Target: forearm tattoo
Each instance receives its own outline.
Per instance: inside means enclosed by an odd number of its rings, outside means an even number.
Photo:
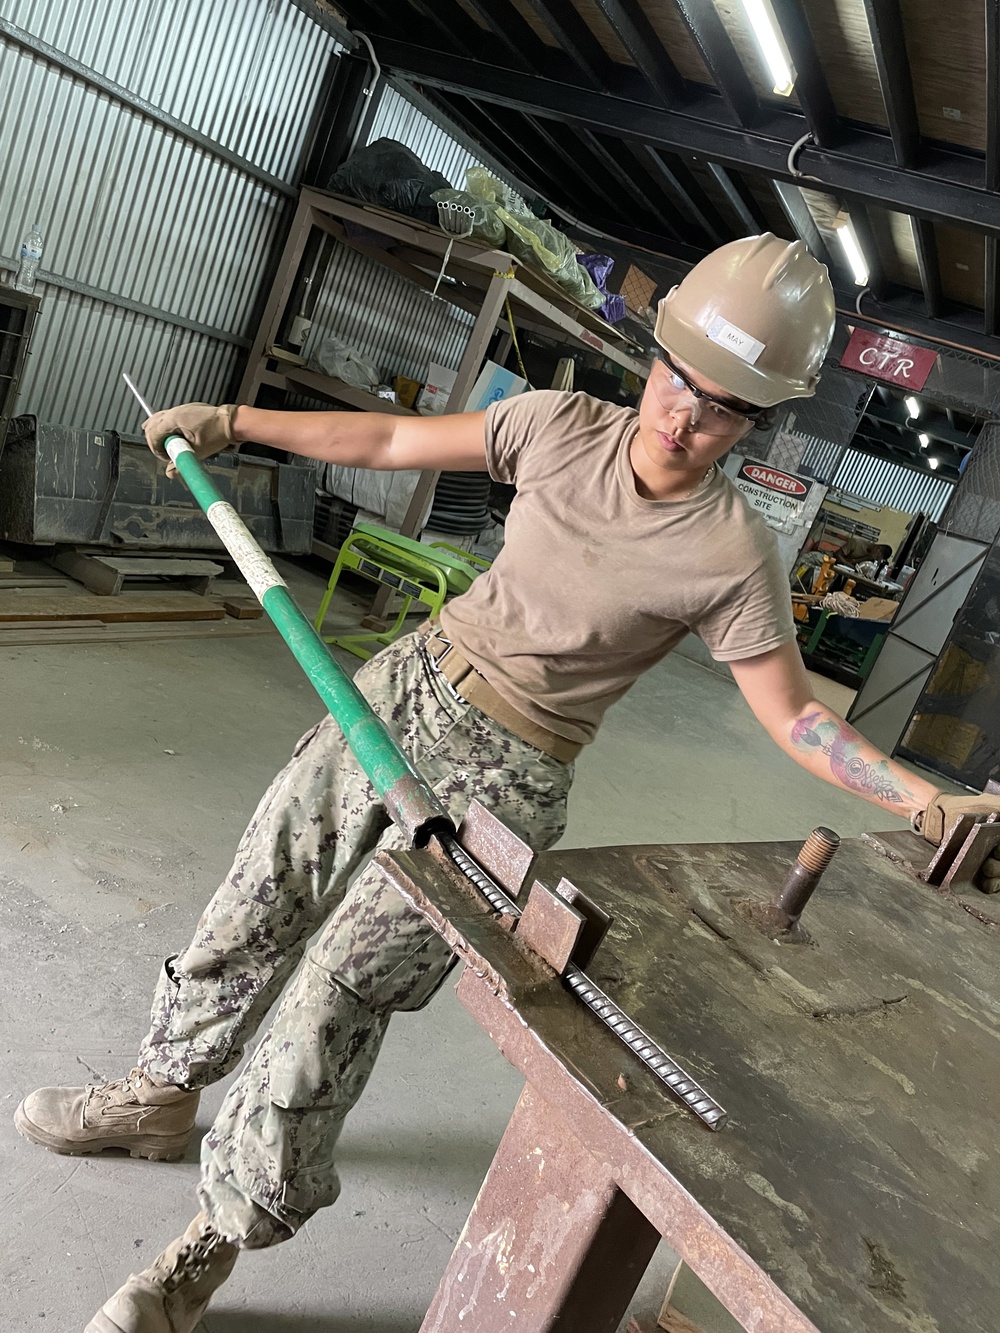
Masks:
[[[832,775],[845,788],[881,802],[902,804],[907,800],[907,794],[885,760],[873,763],[863,757],[861,753],[864,744],[849,725],[835,718],[816,711],[796,719],[791,732],[791,742],[796,749],[814,749],[828,757]]]

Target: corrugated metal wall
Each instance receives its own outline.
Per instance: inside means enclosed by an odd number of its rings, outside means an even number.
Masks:
[[[136,431],[136,410],[119,378],[129,367],[155,403],[198,398],[218,400],[250,335],[252,310],[296,174],[332,40],[287,0],[243,0],[236,6],[190,0],[96,0],[72,6],[61,0],[0,0],[0,264],[10,268],[30,223],[39,221],[46,239],[41,269],[53,278],[38,288],[44,301],[18,409],[69,425]],[[149,115],[133,104],[136,97],[150,104]]]
[[[894,463],[849,449],[844,456],[833,478],[832,490],[845,492],[851,496],[872,502],[872,507],[888,506],[907,513],[923,512],[936,521],[941,515],[954,490],[953,483],[906,468]]]
[[[313,328],[303,352],[307,359],[313,356],[318,344],[330,332],[376,363],[384,381],[390,383],[397,373],[425,382],[429,361],[457,370],[473,323],[473,316],[443,300],[435,300],[422,288],[345,246],[337,243],[313,311]]]
[[[455,188],[463,188],[465,181],[465,172],[469,166],[484,166],[483,162],[475,157],[393,88],[385,86],[368,138],[369,143],[383,137],[393,138],[405,144],[429,167],[442,173]]]

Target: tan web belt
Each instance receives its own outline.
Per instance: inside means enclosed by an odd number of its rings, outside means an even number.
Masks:
[[[563,763],[570,763],[578,756],[583,747],[532,721],[506,701],[482,675],[470,664],[444,635],[439,626],[427,620],[419,628],[424,637],[423,645],[437,670],[461,698],[529,744]]]

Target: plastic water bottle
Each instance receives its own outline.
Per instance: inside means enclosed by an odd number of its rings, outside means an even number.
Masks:
[[[14,283],[15,289],[30,294],[35,290],[36,276],[42,254],[43,238],[38,224],[34,223],[28,235],[23,239],[20,252],[20,260]]]

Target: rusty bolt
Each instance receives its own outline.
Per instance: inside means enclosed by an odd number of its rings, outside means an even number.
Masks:
[[[784,929],[794,931],[804,908],[840,844],[839,835],[828,828],[820,827],[813,831],[800,850],[779,893],[773,903],[774,912],[780,915]]]

